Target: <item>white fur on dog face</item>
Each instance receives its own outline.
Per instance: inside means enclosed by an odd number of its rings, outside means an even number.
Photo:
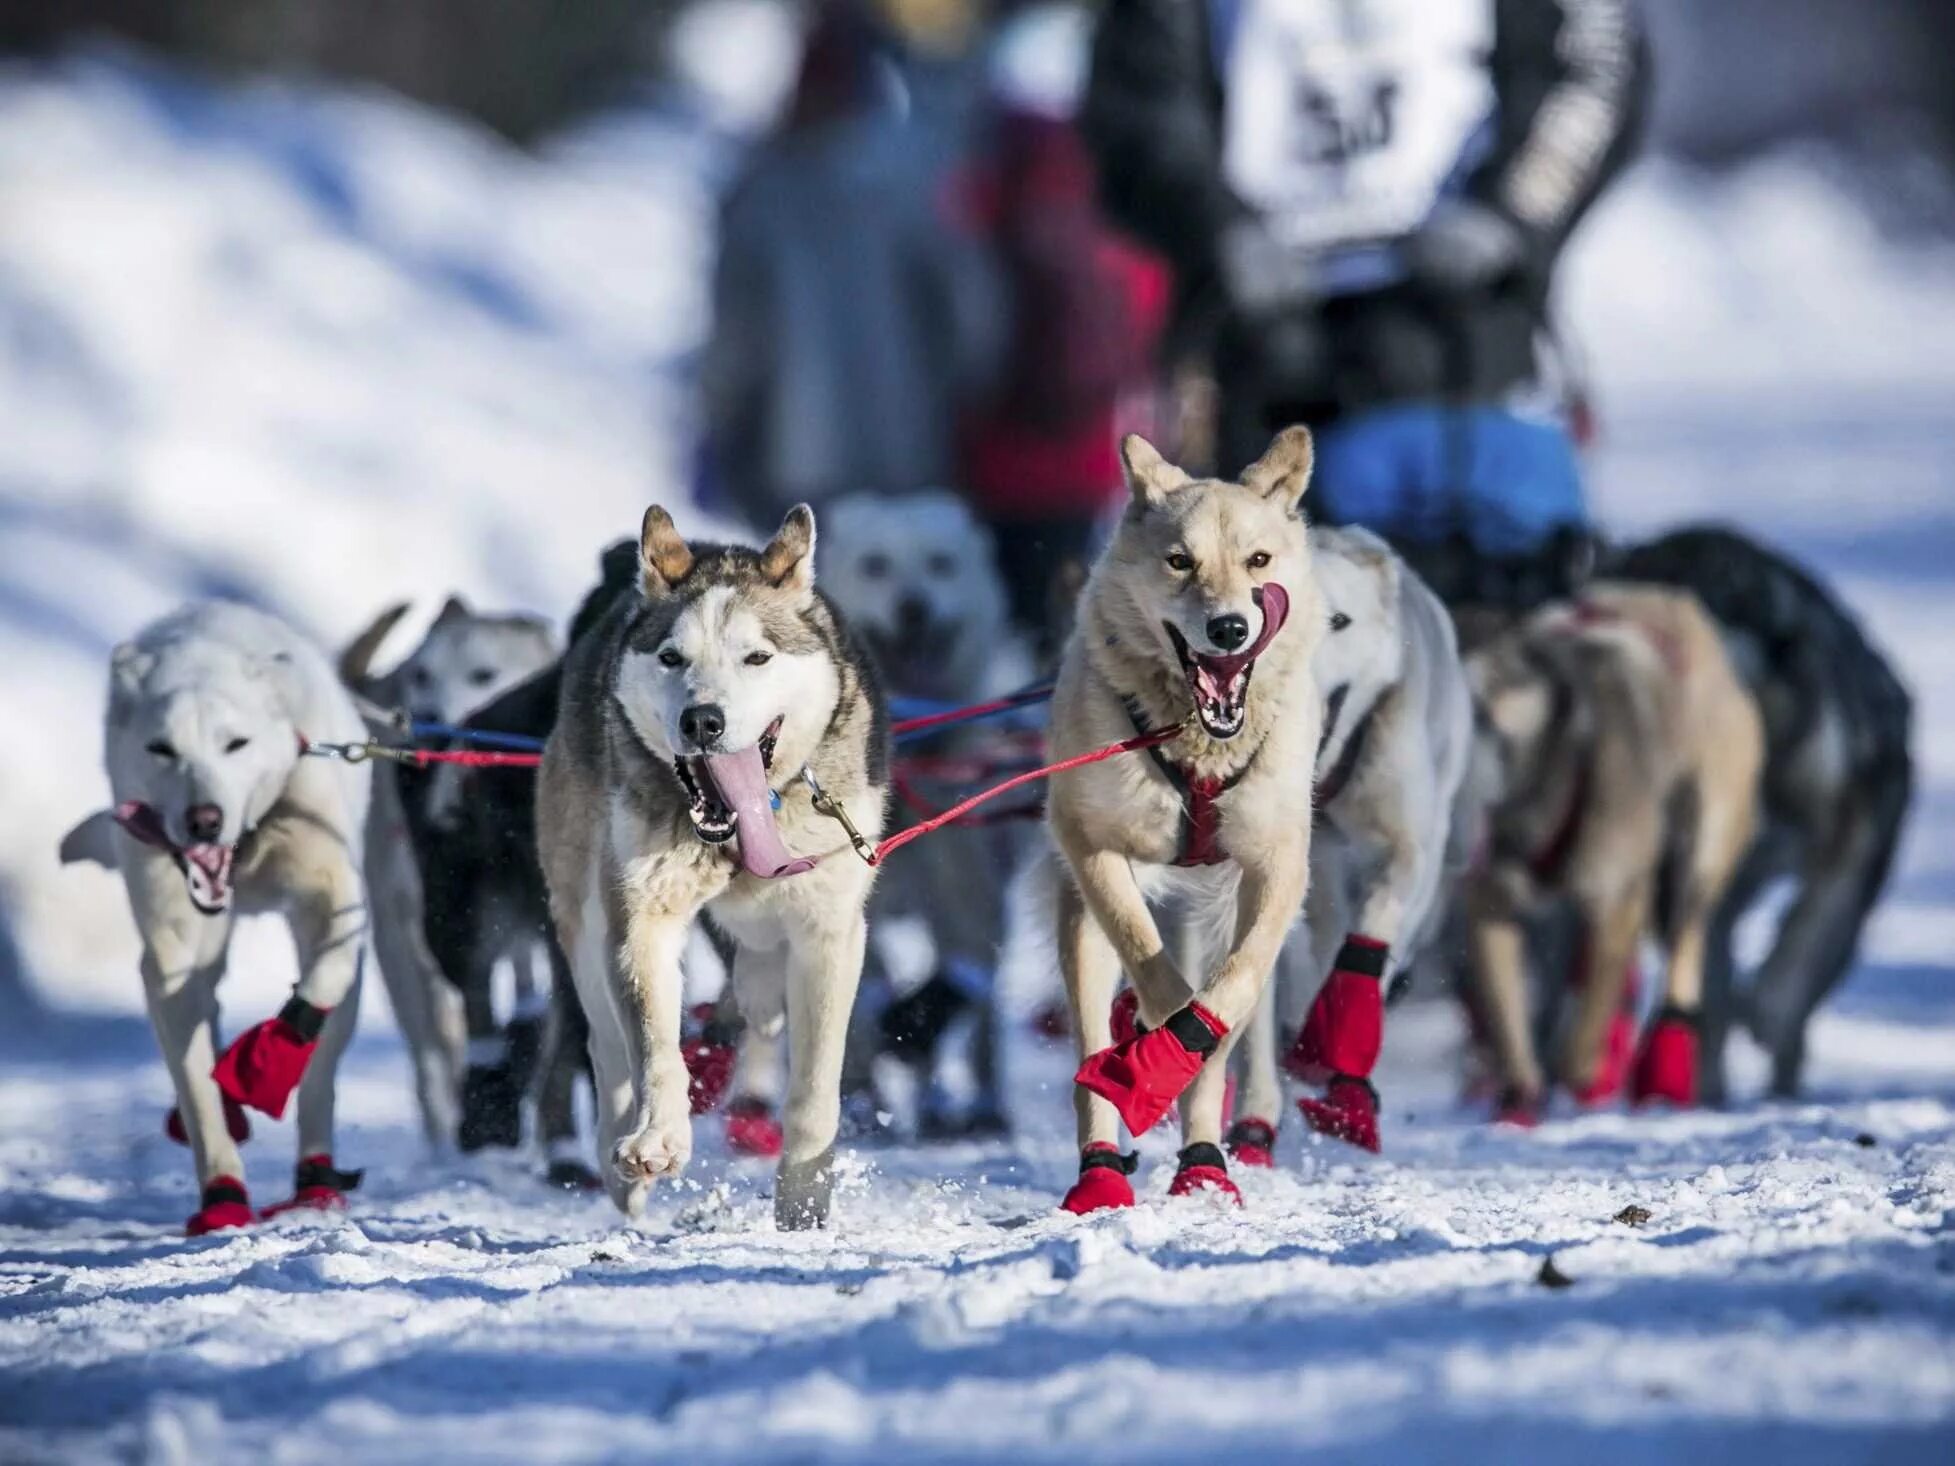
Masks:
[[[168,837],[179,846],[193,845],[186,816],[194,805],[212,805],[222,811],[222,832],[215,844],[233,846],[270,811],[297,755],[298,732],[281,710],[274,683],[276,669],[226,650],[214,650],[185,666],[181,656],[160,662],[150,653],[127,647],[117,653],[108,726],[110,768],[115,799],[149,804],[161,816]]]
[[[1005,632],[1005,593],[995,564],[993,541],[960,498],[941,490],[889,497],[858,495],[843,498],[825,510],[818,569],[824,590],[850,624],[871,641],[887,669],[901,684],[912,660],[922,669],[961,663],[967,657],[986,654]]]
[[[1319,528],[1310,531],[1316,574],[1328,619],[1327,634],[1316,650],[1312,665],[1320,691],[1327,697],[1339,687],[1349,688],[1348,701],[1353,707],[1370,707],[1381,692],[1400,680],[1405,658],[1399,599],[1398,562],[1383,542],[1364,530]]]
[[[1137,631],[1144,625],[1166,653],[1174,652],[1163,625],[1171,623],[1196,653],[1220,655],[1242,648],[1218,646],[1209,635],[1209,622],[1220,616],[1237,613],[1246,619],[1252,642],[1263,630],[1263,612],[1252,597],[1255,587],[1272,580],[1293,591],[1311,577],[1310,556],[1304,522],[1282,504],[1238,485],[1203,481],[1176,490],[1127,514],[1109,557],[1124,567],[1117,581],[1131,601]]]
[[[663,641],[652,651],[632,651],[621,661],[619,698],[636,731],[656,753],[668,758],[701,752],[681,730],[681,716],[687,708],[710,704],[721,708],[726,726],[717,751],[736,751],[754,746],[776,718],[785,718],[782,742],[803,748],[812,744],[840,694],[833,661],[821,651],[790,651],[768,632],[765,617],[735,587],[723,585],[708,588],[679,612]]]
[[[451,599],[414,652],[400,665],[399,681],[409,713],[419,720],[458,723],[548,663],[556,653],[553,638],[544,624],[526,617],[476,615],[458,599]]]

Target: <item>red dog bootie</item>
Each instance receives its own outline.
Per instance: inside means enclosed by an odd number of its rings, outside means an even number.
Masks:
[[[261,1219],[268,1219],[297,1210],[333,1211],[345,1209],[347,1193],[357,1189],[363,1177],[363,1171],[340,1171],[334,1167],[330,1153],[321,1153],[302,1158],[295,1167],[293,1197],[267,1207],[260,1214]]]
[[[732,1101],[727,1108],[726,1134],[729,1147],[738,1155],[773,1159],[781,1154],[784,1144],[784,1130],[768,1102],[756,1096],[743,1096]]]
[[[329,1012],[294,995],[276,1016],[242,1033],[219,1059],[212,1073],[221,1090],[238,1103],[257,1109],[275,1119],[281,1118],[313,1052]]]
[[[1226,1159],[1219,1147],[1206,1143],[1194,1143],[1180,1150],[1178,1168],[1169,1189],[1169,1196],[1188,1196],[1211,1190],[1224,1194],[1238,1207],[1243,1204],[1241,1193],[1227,1172]]]
[[[1138,1155],[1133,1153],[1122,1154],[1111,1143],[1097,1142],[1086,1147],[1081,1156],[1079,1177],[1061,1202],[1061,1209],[1076,1215],[1085,1215],[1099,1210],[1134,1207],[1135,1194],[1129,1178],[1138,1165]]]
[[[1636,1054],[1636,1015],[1641,987],[1639,970],[1633,958],[1629,966],[1620,1005],[1607,1026],[1595,1073],[1588,1085],[1574,1092],[1574,1098],[1583,1107],[1593,1107],[1606,1103],[1622,1091],[1629,1078]]]
[[[1234,1122],[1226,1133],[1224,1144],[1230,1156],[1237,1162],[1246,1166],[1260,1168],[1274,1168],[1273,1150],[1276,1138],[1276,1127],[1260,1118],[1245,1117]]]
[[[1204,1061],[1229,1030],[1221,1020],[1199,1003],[1192,1002],[1169,1017],[1161,1027],[1088,1057],[1076,1072],[1075,1082],[1111,1102],[1132,1134],[1143,1134],[1167,1114],[1174,1102],[1198,1074]]]
[[[1288,1072],[1305,1083],[1326,1084],[1334,1073],[1368,1079],[1382,1047],[1383,1005],[1381,979],[1385,970],[1389,951],[1387,944],[1353,933],[1344,940],[1329,976],[1316,997],[1286,1061]]]
[[[1495,1124],[1522,1129],[1534,1129],[1541,1121],[1541,1096],[1512,1087],[1501,1091],[1496,1101],[1493,1119]]]
[[[1373,1153],[1378,1153],[1381,1147],[1378,1120],[1378,1093],[1367,1079],[1338,1074],[1331,1081],[1322,1100],[1304,1096],[1297,1101],[1302,1116],[1314,1131],[1331,1138],[1341,1140]]]
[[[233,1142],[242,1144],[251,1138],[251,1128],[247,1113],[227,1094],[222,1100],[227,1130]],[[173,1106],[166,1116],[165,1133],[168,1138],[179,1145],[189,1145],[188,1133],[179,1108]]]
[[[202,1236],[216,1231],[249,1226],[255,1219],[245,1187],[241,1181],[231,1176],[221,1175],[212,1178],[202,1189],[200,1210],[186,1220],[185,1235],[192,1237]]]
[[[1115,1045],[1131,1042],[1148,1031],[1138,1016],[1138,995],[1130,986],[1117,993],[1110,1007],[1110,1027]]]
[[[1638,1105],[1661,1101],[1685,1108],[1696,1104],[1698,1095],[1699,1014],[1666,1005],[1658,1014],[1645,1037],[1631,1077],[1631,1100]]]
[[[737,1032],[731,1024],[720,1022],[715,1004],[698,1004],[690,1012],[698,1026],[697,1032],[682,1041],[681,1051],[688,1074],[690,1111],[695,1116],[706,1114],[717,1107],[731,1086],[737,1055]]]

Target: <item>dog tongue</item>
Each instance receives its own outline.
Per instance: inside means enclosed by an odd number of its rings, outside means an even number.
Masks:
[[[817,863],[811,858],[793,856],[783,844],[776,821],[764,762],[757,745],[736,753],[706,755],[702,763],[722,803],[736,816],[736,830],[742,866],[750,874],[765,878],[790,876],[811,869]]]

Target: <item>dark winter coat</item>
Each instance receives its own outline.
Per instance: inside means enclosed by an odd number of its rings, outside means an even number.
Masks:
[[[1493,42],[1486,64],[1496,102],[1484,153],[1452,190],[1500,211],[1520,226],[1527,245],[1524,265],[1487,289],[1442,299],[1402,281],[1297,306],[1288,313],[1307,328],[1314,349],[1272,365],[1259,345],[1278,336],[1267,321],[1234,320],[1222,302],[1216,249],[1226,227],[1250,212],[1228,183],[1223,163],[1227,47],[1246,0],[1109,0],[1096,42],[1084,121],[1099,158],[1104,199],[1113,216],[1170,258],[1182,289],[1182,309],[1217,315],[1217,366],[1225,391],[1248,391],[1309,422],[1376,405],[1417,400],[1495,400],[1535,374],[1533,335],[1543,316],[1552,264],[1576,221],[1628,155],[1644,108],[1645,46],[1631,0],[1470,0],[1492,8]]]

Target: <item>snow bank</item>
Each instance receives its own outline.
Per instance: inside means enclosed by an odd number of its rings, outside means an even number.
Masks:
[[[1562,279],[1560,304],[1607,400],[1615,398],[1690,400],[1705,394],[1821,400],[1877,394],[1947,402],[1955,372],[1955,248],[1944,242],[1903,245],[1883,236],[1863,204],[1837,185],[1815,157],[1787,152],[1728,174],[1706,175],[1680,163],[1652,160],[1640,164],[1598,204],[1572,243]]]

